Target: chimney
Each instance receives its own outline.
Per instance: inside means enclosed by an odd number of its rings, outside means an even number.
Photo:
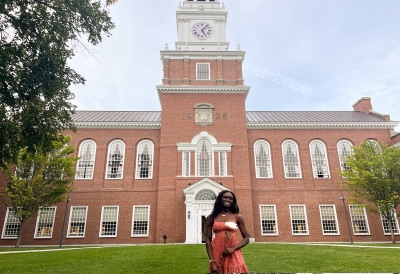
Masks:
[[[360,111],[368,114],[369,113],[373,110],[372,106],[371,99],[370,97],[363,97],[357,101],[353,106],[354,111]]]

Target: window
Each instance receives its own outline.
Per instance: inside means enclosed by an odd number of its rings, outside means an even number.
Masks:
[[[197,201],[208,201],[215,200],[217,195],[216,196],[215,192],[209,189],[204,189],[202,190],[201,190],[196,194],[195,199]]]
[[[300,162],[298,154],[298,148],[296,143],[292,141],[285,141],[282,145],[282,149],[284,162],[284,166],[285,178],[301,178],[301,171]]]
[[[20,221],[18,217],[12,209],[13,208],[7,208],[7,210],[3,228],[2,239],[15,239],[17,238],[20,227]]]
[[[44,208],[40,208],[39,211],[36,224],[35,234],[34,238],[52,238],[53,229],[54,225],[54,221],[56,212],[56,207],[46,207]]]
[[[78,154],[79,159],[77,163],[77,168],[76,179],[93,179],[94,167],[95,158],[96,154],[96,144],[94,141],[88,140],[82,143],[79,148],[79,156]]]
[[[355,205],[349,205],[350,215],[352,222],[352,224],[354,235],[370,235],[368,222],[365,208]]]
[[[271,161],[270,148],[269,144],[265,141],[259,140],[261,141],[257,141],[254,145],[254,152],[256,171],[256,178],[272,178],[272,170]]]
[[[154,147],[153,143],[147,140],[143,141],[138,144],[137,154],[136,179],[151,179],[152,177],[153,165],[152,166],[153,161]]]
[[[119,207],[117,206],[103,206],[102,209],[102,213],[100,227],[100,237],[116,237],[117,235],[117,231],[118,217]]]
[[[150,206],[134,206],[133,209],[133,214],[132,233],[132,237],[141,237],[148,236],[149,232],[149,216]]]
[[[316,140],[315,140],[310,143],[310,152],[312,164],[312,166],[314,178],[330,178],[328,162],[325,145],[322,141]]]
[[[400,234],[399,229],[399,225],[398,223],[396,211],[394,210],[393,218],[391,222],[392,223],[392,227],[394,232],[394,234]],[[389,223],[387,220],[382,217],[382,214],[381,216],[382,224],[385,236],[386,235],[391,235]]]
[[[306,234],[308,235],[308,227],[307,222],[305,205],[290,205],[290,212],[292,227],[292,233],[293,235]]]
[[[211,142],[206,138],[204,137],[199,140],[199,141],[197,145],[197,151],[196,149],[197,159],[197,176],[203,176],[205,177],[214,175],[213,174],[213,155]]]
[[[190,176],[190,151],[183,151],[182,156],[182,176]]]
[[[320,210],[320,214],[322,226],[323,235],[339,235],[337,220],[336,210],[334,205],[321,205],[319,206]]]
[[[352,153],[353,152],[352,145],[349,141],[345,140],[340,140],[337,145],[337,147],[339,159],[341,171],[347,170],[348,168],[346,164],[348,158]]]
[[[125,149],[125,145],[122,141],[118,140],[117,141],[113,141],[109,146],[108,150],[107,169],[106,179],[122,179],[123,175],[124,159]]]
[[[68,229],[67,237],[72,238],[83,238],[85,235],[85,231],[87,215],[87,206],[72,206],[71,209],[69,222]]]
[[[196,66],[196,79],[199,80],[210,80],[210,64],[208,63],[197,63]]]
[[[262,234],[263,236],[274,235],[278,235],[278,229],[276,215],[276,210],[275,205],[260,205],[260,212],[261,228]]]
[[[227,166],[226,151],[220,151],[219,154],[219,175],[222,176],[227,176]]]

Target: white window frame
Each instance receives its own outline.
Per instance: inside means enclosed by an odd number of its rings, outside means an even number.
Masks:
[[[256,178],[273,178],[273,174],[271,156],[271,150],[270,146],[268,142],[264,140],[259,140],[254,143],[254,161],[256,174]],[[257,160],[258,158],[257,153],[259,153],[259,151],[257,149],[258,144],[262,144],[259,146],[265,145],[267,148],[266,154],[267,158],[266,160],[267,162],[266,166],[267,170],[267,176],[265,177],[260,176],[260,165],[258,165]]]
[[[150,205],[134,205],[133,208],[132,219],[131,236],[132,237],[148,237],[149,235],[149,231],[150,225],[149,221],[150,217]],[[147,216],[147,220],[144,221],[147,221],[147,230],[145,234],[134,234],[133,227],[134,229],[135,217],[135,209],[138,208],[142,208],[147,207],[148,209]],[[140,220],[138,221],[142,221],[144,220]]]
[[[119,206],[102,206],[101,218],[100,222],[99,235],[100,238],[116,238],[117,236],[118,228],[119,210]],[[103,231],[105,232],[105,228],[103,223],[105,215],[104,217],[105,209],[107,208],[116,208],[115,225],[115,234],[113,235],[105,235],[104,236]]]
[[[211,75],[210,67],[210,63],[196,63],[196,80],[210,80],[210,73]],[[205,72],[201,71],[200,72],[202,66],[204,66],[205,70],[206,70]],[[206,79],[205,74],[208,74],[208,76]],[[205,75],[203,77],[203,73]]]
[[[282,144],[282,157],[284,168],[284,175],[286,179],[301,179],[302,177],[301,164],[300,160],[298,144],[295,141],[291,140],[285,140]],[[296,152],[295,150],[297,156],[295,160],[297,160],[298,164],[298,172],[295,172],[299,174],[299,176],[297,177],[288,177],[287,174],[289,173],[285,161],[285,145],[288,143],[290,143],[294,145],[296,150]]]
[[[195,163],[196,169],[195,167],[196,172],[196,176],[207,177],[215,176],[214,175],[214,150],[212,142],[206,137],[202,137],[204,138],[199,139],[197,144],[196,144]],[[209,142],[210,150],[208,153],[210,154],[210,157],[209,170],[207,175],[200,175],[199,164],[199,159],[198,161],[199,155],[199,151],[198,146],[199,148],[199,142],[204,141],[202,140],[207,140],[205,141]]]
[[[13,212],[11,207],[8,207],[6,213],[6,215],[4,221],[3,229],[1,239],[17,239],[18,237],[18,233],[20,228],[20,222],[15,213]],[[5,235],[7,224],[9,224],[10,223],[19,226],[18,228],[17,235],[13,236],[11,236]],[[17,219],[18,220],[18,224],[17,222],[9,222],[14,220]],[[12,214],[14,216],[9,216]]]
[[[203,189],[199,191],[198,191],[195,196],[195,201],[215,201],[217,195],[213,190],[209,189]]]
[[[346,168],[347,157],[348,157],[352,154],[353,150],[353,145],[350,141],[346,140],[339,140],[339,142],[337,144],[337,149],[340,167],[341,171],[344,171]],[[343,155],[343,152],[342,147],[343,145],[346,149],[347,155]],[[347,150],[348,148],[349,150],[348,152]]]
[[[185,177],[189,177],[191,173],[190,174],[191,168],[191,151],[182,151],[182,176]]]
[[[325,143],[320,140],[312,140],[309,145],[311,162],[313,173],[314,180],[315,179],[327,179],[331,178],[330,173],[327,151]],[[315,151],[315,147],[313,146],[318,146],[316,145],[322,146],[323,151],[321,151],[322,156],[321,154],[322,159],[316,159],[314,151]],[[321,167],[320,168],[322,167],[322,176],[319,175],[320,170],[318,170],[318,166],[316,163],[317,161],[321,161],[323,162]]]
[[[338,222],[337,214],[336,210],[336,206],[333,204],[320,204],[319,207],[320,214],[321,226],[323,235],[340,235],[340,232]],[[336,230],[337,231],[333,233],[327,232],[324,230],[324,221],[334,221]],[[333,211],[334,219],[324,219],[325,217],[322,213],[322,207],[329,207],[333,209]]]
[[[52,236],[54,229],[54,224],[56,213],[57,206],[53,206],[51,207],[40,208],[38,214],[36,222],[35,232],[34,234],[34,238],[38,238],[42,239],[47,238],[52,238]],[[44,210],[53,211],[51,215],[51,213],[46,217],[50,217],[52,218],[48,220],[47,224],[51,224],[51,226],[43,226],[39,227],[41,223],[45,223],[45,220],[42,220],[41,216],[42,212],[46,212]],[[50,229],[50,233],[48,233],[49,231]]]
[[[85,237],[87,221],[88,207],[89,206],[71,206],[69,219],[68,223],[67,238],[83,238]],[[84,224],[82,233],[79,233],[79,231],[76,233],[71,233],[71,226],[72,220],[71,220],[74,210],[76,210],[77,209],[85,209]],[[78,228],[80,227],[78,226],[77,226]],[[80,234],[82,235],[79,235]]]
[[[394,223],[395,227],[393,228],[394,232],[394,235],[400,235],[400,231],[399,224],[396,212],[394,209]],[[388,228],[387,232],[386,232],[384,224],[385,221],[387,223],[387,220],[386,221],[380,213],[382,227],[384,235],[391,235],[389,225],[387,224]],[[397,233],[396,231],[397,229]]]
[[[136,166],[135,179],[146,180],[152,179],[153,177],[153,173],[154,153],[154,145],[152,141],[146,139],[139,142],[137,146],[136,161]],[[150,156],[149,163],[148,177],[140,177],[141,172],[141,168],[140,164],[139,155],[142,155],[144,145],[146,145],[150,146],[148,148]]]
[[[361,207],[357,205],[353,205],[349,204],[349,206],[348,204],[349,210],[351,221],[353,232],[354,235],[369,235],[371,234],[369,225],[368,218],[365,207]],[[356,232],[355,225],[355,221],[357,220],[354,220],[354,216],[353,216],[351,208],[354,208],[357,207],[361,210],[362,210],[363,215],[366,227],[366,228],[368,231],[369,232],[365,233]]]
[[[125,143],[121,140],[118,139],[111,142],[108,147],[107,154],[106,170],[105,179],[114,180],[119,180],[123,179],[124,171],[125,153]],[[123,163],[120,163],[121,176],[120,178],[114,177],[116,178],[109,177],[109,175],[111,176],[113,174],[111,170],[109,170],[113,167],[110,167],[110,163],[111,145],[112,147],[115,143],[119,143],[123,146],[120,149],[122,155],[122,159],[119,161]]]
[[[309,228],[308,224],[306,207],[305,205],[297,204],[292,204],[294,205],[289,205],[290,217],[292,233],[293,236],[302,236],[309,235]],[[296,220],[303,220],[303,219],[295,219],[293,218],[292,207],[301,207],[303,208],[304,216],[304,222],[305,228],[306,229],[301,231],[306,231],[303,233],[295,233],[295,231],[293,228],[293,221]],[[300,231],[299,229],[298,231]]]
[[[93,179],[95,166],[96,153],[97,149],[97,143],[92,140],[86,140],[82,142],[79,147],[79,152],[78,156],[79,158],[77,162],[76,170],[76,174],[75,179],[78,180],[88,180]],[[90,162],[92,162],[92,168],[91,176],[85,178],[81,177],[80,176],[80,167],[79,169],[80,164],[83,160],[83,156],[85,153],[83,146],[87,144],[90,145],[90,144],[94,146],[93,151],[89,151],[93,154],[90,161],[85,160],[85,161]]]
[[[277,236],[279,235],[278,222],[277,218],[276,205],[264,204],[260,204],[259,207],[260,217],[260,221],[261,235],[264,236]],[[264,233],[263,224],[262,222],[264,221],[268,221],[269,220],[274,220],[275,222],[275,228],[274,233]],[[267,207],[269,208],[273,208],[274,219],[263,219],[262,209]]]
[[[227,152],[225,151],[219,151],[219,176],[227,177],[226,176],[228,175],[227,170]]]

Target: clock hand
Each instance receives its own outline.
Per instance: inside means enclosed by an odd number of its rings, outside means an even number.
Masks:
[[[206,36],[205,31],[204,33],[204,29],[208,26],[206,26],[200,31],[202,31],[205,36]]]

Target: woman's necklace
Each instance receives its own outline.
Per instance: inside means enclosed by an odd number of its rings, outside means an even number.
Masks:
[[[225,216],[229,214],[231,212],[227,212],[225,215],[221,213],[221,216],[225,217]]]

